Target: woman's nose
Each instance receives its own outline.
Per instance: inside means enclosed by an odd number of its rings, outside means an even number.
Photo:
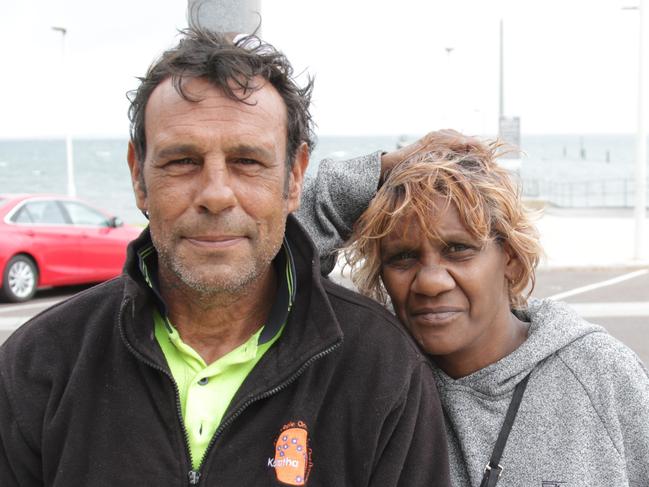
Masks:
[[[452,290],[455,286],[455,280],[445,267],[435,264],[422,266],[418,271],[412,286],[412,290],[417,293],[428,296],[436,296],[442,293]]]

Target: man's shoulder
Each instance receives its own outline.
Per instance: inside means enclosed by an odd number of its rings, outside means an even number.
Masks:
[[[375,301],[356,292],[323,278],[323,286],[342,330],[346,342],[354,340],[362,341],[369,348],[373,347],[386,357],[394,354],[396,358],[405,359],[404,352],[417,361],[427,361],[422,352],[404,327],[392,313]]]
[[[105,326],[111,316],[116,316],[119,310],[119,303],[123,294],[124,281],[121,276],[92,287],[56,304],[41,312],[19,327],[0,347],[0,366],[8,361],[12,362],[21,356],[23,357],[54,354],[57,350],[67,353],[71,352],[70,347],[74,344],[79,344],[85,335],[92,333]]]

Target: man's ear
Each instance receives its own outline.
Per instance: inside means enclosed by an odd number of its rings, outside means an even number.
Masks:
[[[147,212],[147,207],[146,190],[144,186],[144,180],[140,165],[137,158],[135,149],[132,142],[128,142],[127,159],[131,177],[132,185],[136,200],[137,207],[143,212]]]
[[[289,213],[299,209],[305,174],[309,161],[309,149],[307,144],[304,141],[298,148],[294,159],[292,167],[288,174],[289,180],[287,196]]]

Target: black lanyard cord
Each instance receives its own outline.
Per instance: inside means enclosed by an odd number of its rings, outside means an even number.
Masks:
[[[497,483],[504,468],[500,464],[500,460],[519,408],[524,393],[531,374],[530,373],[516,386],[502,426],[494,447],[491,457],[485,468],[483,478],[480,487],[494,487]]]

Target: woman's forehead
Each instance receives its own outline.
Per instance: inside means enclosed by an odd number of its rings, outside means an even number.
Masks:
[[[390,231],[382,240],[390,243],[401,240],[416,240],[433,238],[437,240],[444,240],[471,235],[462,220],[455,204],[451,202],[448,206],[438,206],[437,210],[425,215],[419,215],[413,211],[399,216],[395,216],[394,224]]]

